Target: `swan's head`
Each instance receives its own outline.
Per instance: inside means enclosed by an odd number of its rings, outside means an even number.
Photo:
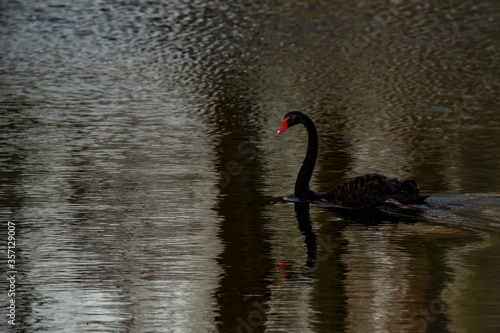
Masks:
[[[283,122],[280,128],[277,132],[276,134],[278,135],[280,134],[290,127],[291,127],[303,121],[301,121],[304,117],[308,117],[301,112],[297,111],[291,111],[285,115]]]

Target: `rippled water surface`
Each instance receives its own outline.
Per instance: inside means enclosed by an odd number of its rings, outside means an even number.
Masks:
[[[497,2],[450,1],[440,4],[417,1],[334,2],[110,1],[0,1],[0,212],[4,277],[1,282],[1,328],[13,332],[497,332],[500,328],[500,97],[500,8]],[[288,110],[303,110],[315,120],[319,134],[319,157],[310,187],[323,191],[350,177],[371,172],[417,180],[423,192],[431,195],[428,208],[419,213],[342,209],[287,201],[306,150],[306,131],[298,126],[279,136],[274,136]]]

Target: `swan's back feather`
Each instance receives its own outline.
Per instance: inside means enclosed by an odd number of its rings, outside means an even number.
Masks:
[[[423,203],[428,196],[420,194],[419,188],[414,180],[408,180],[400,181],[395,178],[389,178],[385,176],[377,174],[369,174],[349,179],[348,179],[330,191],[317,194],[321,197],[331,201],[339,203],[346,206],[377,206],[384,205],[390,198],[404,204],[412,204]]]

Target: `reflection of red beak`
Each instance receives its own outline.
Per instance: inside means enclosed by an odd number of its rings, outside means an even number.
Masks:
[[[287,122],[288,118],[289,117],[285,118],[280,128],[277,132],[276,135],[278,135],[286,130],[288,127]]]
[[[286,262],[283,260],[278,260],[279,265],[279,269],[281,277],[284,279],[286,278]]]

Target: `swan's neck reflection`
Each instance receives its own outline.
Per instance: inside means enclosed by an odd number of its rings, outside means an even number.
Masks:
[[[317,245],[316,238],[315,234],[313,230],[309,212],[309,203],[297,202],[295,205],[295,210],[299,228],[305,237],[305,241],[307,249],[307,256],[306,267],[314,267],[316,263],[317,257]]]

